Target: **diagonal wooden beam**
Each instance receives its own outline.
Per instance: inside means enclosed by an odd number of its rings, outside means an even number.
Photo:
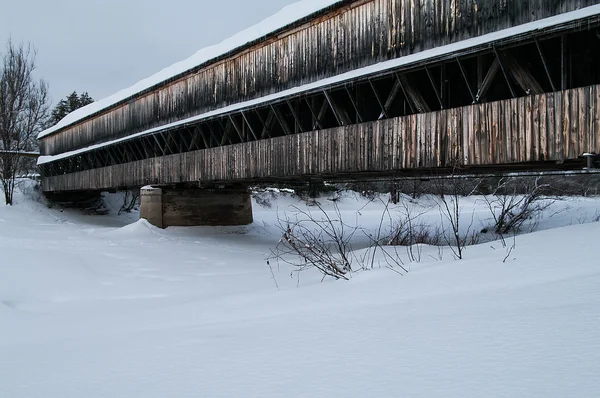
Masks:
[[[386,119],[388,117],[387,110],[386,112],[385,106],[382,102],[382,101],[377,92],[377,91],[374,86],[371,79],[368,79],[369,84],[373,92],[380,107],[382,111],[382,116],[383,114]],[[380,118],[381,120],[381,115]]]
[[[344,88],[356,113],[359,124],[360,123],[364,122],[363,121],[362,115],[361,115],[357,105],[352,94],[349,89],[347,85],[344,85]]]
[[[551,86],[553,92],[556,92],[557,90],[553,80],[550,72],[542,49],[538,39],[536,37],[535,39],[535,43],[542,62],[547,78]]]
[[[317,116],[317,124],[318,122],[321,126],[322,125],[321,120],[322,122],[323,118],[328,110],[330,109],[330,106],[327,100],[326,96],[324,96],[323,101],[321,105],[321,107]]]
[[[211,148],[210,147],[210,137],[207,137],[207,136],[202,128],[202,124],[199,124],[195,126],[193,134],[194,137],[193,142],[197,149],[195,150]],[[198,137],[200,137],[204,146],[204,148],[200,148],[200,147],[197,142],[198,141]]]
[[[504,55],[505,60],[504,64],[507,70],[523,91],[529,94],[540,94],[544,93],[544,89],[528,68],[527,66],[521,64],[517,58],[513,57],[509,54]]]
[[[397,75],[401,81],[404,92],[408,102],[412,104],[411,110],[415,113],[419,112],[420,113],[430,112],[431,110],[425,99],[422,95],[410,82],[404,75]]]
[[[141,145],[147,158],[151,158],[156,156],[156,154],[154,151],[153,146],[151,142],[149,137],[141,137],[140,142]]]
[[[162,133],[161,133],[165,141],[165,145],[166,147],[171,153],[172,154],[178,153],[178,151],[177,150],[173,150],[173,148],[171,145],[170,141],[174,141],[171,136],[169,132],[164,132]],[[175,141],[174,144],[176,144]]]
[[[283,130],[285,135],[290,135],[291,131],[288,125],[274,105],[269,105],[272,110],[276,118]]]
[[[231,114],[229,114],[228,117],[235,130],[240,138],[241,142],[246,142],[246,140],[243,133],[241,129],[242,128],[238,126]]]
[[[322,129],[322,125],[320,123],[318,116],[309,101],[308,97],[304,97],[305,101],[307,105],[312,116],[314,123],[313,121],[312,129]],[[311,98],[314,99],[314,98],[315,97]]]
[[[497,73],[500,68],[500,66],[498,58],[494,56],[494,60],[482,82],[475,97],[477,103],[486,95],[489,88]]]
[[[400,81],[396,78],[392,87],[392,89],[384,105],[385,112],[381,113],[378,119],[382,119],[385,115],[389,114],[392,105],[398,94],[401,89],[401,85]]]
[[[513,88],[511,83],[506,69],[499,53],[497,50],[496,46],[492,46],[494,53],[499,64],[508,86],[512,96],[512,98],[516,98],[516,94]]]
[[[269,131],[273,122],[275,118],[274,114],[270,108],[269,108],[267,116],[267,119],[265,120],[260,113],[260,110],[256,110],[256,114],[260,121],[263,126],[263,129],[260,135],[261,140],[262,139],[267,138],[271,138],[271,133],[270,135]]]
[[[220,141],[212,126],[211,121],[207,121],[205,124],[209,132],[210,136],[210,146],[211,148],[217,146],[219,146],[220,142]]]
[[[459,57],[455,57],[456,61],[458,65],[462,76],[469,92],[472,98],[473,103],[477,102],[476,101],[476,98],[474,93],[469,82],[468,77],[464,68],[463,67],[462,63],[460,61]]]
[[[249,130],[254,139],[254,140],[258,140],[258,137],[255,132],[246,115],[244,111],[242,111],[241,114],[243,118],[243,119],[248,127]]]
[[[331,93],[328,93],[327,90],[324,90],[325,97],[333,112],[339,125],[342,126],[351,124],[350,118],[346,111],[341,107],[339,105],[332,96]]]
[[[136,160],[140,160],[145,159],[145,155],[141,149],[139,148],[137,140],[132,140],[134,141],[129,141],[129,146],[132,150],[138,157]]]
[[[158,138],[158,134],[152,134],[152,137],[157,145],[158,149],[160,149],[162,153],[162,157],[166,155],[166,148],[164,144],[161,144],[161,143]]]
[[[298,132],[300,132],[300,133],[304,131],[304,129],[299,120],[299,118],[295,110],[290,101],[291,100],[286,100],[287,105],[291,112],[295,122],[295,124],[298,129],[297,133]]]
[[[220,127],[223,132],[219,146],[225,146],[228,141],[230,145],[233,143],[229,136],[232,127],[229,119],[226,119],[225,127],[224,125],[223,127],[222,119],[216,119],[216,120]]]
[[[433,89],[434,89],[435,94],[438,101],[441,109],[444,109],[444,107],[442,99],[440,93],[430,72],[429,68],[425,65],[425,70]]]
[[[411,111],[411,114],[416,114],[415,109],[411,99],[408,94],[406,88],[402,82],[401,76],[397,73],[394,73],[395,77],[399,84],[404,96],[406,101],[408,104]]]

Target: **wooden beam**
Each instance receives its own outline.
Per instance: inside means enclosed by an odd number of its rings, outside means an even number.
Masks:
[[[405,100],[408,104],[411,111],[411,114],[416,114],[415,109],[410,98],[406,89],[399,74],[398,73],[394,73],[395,76],[398,82],[405,98]]]
[[[512,98],[516,98],[516,94],[513,88],[511,83],[506,69],[503,63],[500,55],[497,50],[495,46],[492,46],[494,53],[499,64],[508,86],[512,96]]]
[[[204,148],[210,148],[210,137],[206,137],[206,135],[203,129],[202,128],[202,124],[199,124],[195,126],[193,133],[193,142],[196,146],[196,148],[200,148],[197,144],[198,135],[201,138],[204,145]]]
[[[345,111],[339,108],[335,101],[327,91],[328,90],[323,90],[326,99],[330,106],[339,125],[342,126],[351,124],[349,117]]]
[[[258,140],[258,138],[255,132],[246,116],[245,112],[243,111],[241,112],[243,119],[248,127],[252,136],[253,136],[254,140]]]
[[[356,113],[359,124],[363,122],[363,119],[361,115],[357,105],[354,99],[352,94],[349,89],[347,85],[344,85],[344,88]]]
[[[507,54],[505,54],[505,66],[522,90],[528,94],[541,94],[545,91],[540,84],[527,67],[519,63],[518,59]]]
[[[536,37],[535,39],[535,43],[542,62],[547,78],[551,86],[553,92],[557,91],[546,61],[544,54],[538,39]]]
[[[388,115],[384,105],[381,100],[373,84],[371,79],[368,79],[368,82],[373,92],[380,107],[382,111],[382,113],[380,114],[384,115],[385,118],[388,118]],[[378,119],[382,119],[381,115]]]
[[[291,131],[287,123],[283,118],[275,107],[276,106],[270,105],[271,108],[275,116],[283,130],[285,135],[290,135]]]
[[[389,112],[393,103],[396,98],[398,93],[401,89],[401,85],[400,81],[396,78],[393,85],[390,93],[384,105],[385,110],[386,111],[381,113],[378,119],[382,119],[385,115],[389,115]]]
[[[441,109],[444,109],[444,107],[440,93],[429,70],[429,69],[425,64],[425,70],[431,84],[434,90],[437,99],[440,105]]]
[[[461,62],[460,61],[459,57],[455,57],[456,61],[458,65],[463,78],[474,104],[476,102],[476,98],[474,93],[469,83],[468,78]]]
[[[494,56],[494,60],[488,71],[486,75],[482,81],[475,98],[477,103],[482,99],[486,95],[489,88],[497,73],[500,68],[499,60]]]
[[[318,121],[319,125],[322,120],[328,109],[329,111],[330,107],[330,106],[326,98],[326,96],[324,96],[322,104],[319,112],[317,116],[317,123]]]
[[[318,116],[315,112],[308,99],[308,98],[305,97],[305,101],[313,118],[313,122],[312,129],[322,129],[322,124],[321,126],[320,121]],[[313,98],[310,99],[314,99],[314,96]]]
[[[215,132],[213,128],[212,129],[211,121],[207,121],[206,125],[208,129],[212,140],[214,141],[215,145],[213,146],[212,143],[212,141],[210,147],[213,148],[211,147],[222,145],[222,144],[219,143],[221,142],[218,137],[218,136]],[[219,125],[221,125],[220,122]]]
[[[304,130],[299,120],[299,118],[297,114],[290,101],[291,100],[286,100],[286,102],[291,112],[293,117],[294,117],[295,123],[298,129],[297,133],[303,132]]]
[[[235,130],[240,138],[241,143],[246,142],[246,140],[244,134],[239,126],[238,126],[233,117],[230,113],[228,116],[228,117]]]
[[[262,116],[261,117],[260,110],[256,110],[256,114],[260,121],[263,126],[263,129],[260,135],[261,139],[267,138],[271,138],[271,136],[269,132],[270,127],[272,124],[275,118],[273,113],[271,109],[269,108],[266,121]]]
[[[424,98],[419,91],[412,86],[412,85],[404,75],[398,75],[399,79],[400,78],[403,90],[406,94],[406,97],[410,99],[409,101],[415,106],[411,108],[415,114],[414,109],[420,113],[430,112],[431,109]]]
[[[224,127],[221,119],[216,119],[216,120],[220,127],[223,132],[219,146],[223,146],[226,145],[227,140],[228,141],[230,145],[234,143],[233,142],[229,137],[229,135],[231,131],[231,123],[229,119],[226,119],[226,122]]]

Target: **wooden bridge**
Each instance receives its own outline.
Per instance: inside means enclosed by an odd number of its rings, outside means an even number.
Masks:
[[[317,178],[322,179],[378,177],[457,170],[470,171],[584,167],[583,154],[600,152],[600,0],[356,0],[326,1],[326,8],[299,12],[299,20],[283,22],[267,35],[248,31],[188,60],[189,68],[153,78],[129,90],[76,112],[40,136],[43,190],[49,192],[114,189],[147,185],[191,184],[214,185]]]

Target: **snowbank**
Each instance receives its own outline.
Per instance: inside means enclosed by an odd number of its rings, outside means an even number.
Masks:
[[[224,233],[223,229],[168,228],[158,240],[145,221],[118,228],[98,227],[97,217],[75,218],[71,214],[22,200],[14,207],[0,207],[0,383],[1,397],[93,398],[100,397],[341,397],[600,397],[600,270],[597,259],[599,223],[579,224],[578,215],[600,210],[599,199],[571,199],[558,202],[540,220],[540,228],[572,225],[517,237],[511,256],[504,262],[506,252],[497,241],[468,248],[464,261],[455,261],[448,252],[442,260],[425,255],[421,263],[405,264],[412,270],[403,277],[382,268],[360,273],[348,282],[320,282],[320,276],[307,273],[291,279],[289,266],[272,267],[280,290],[275,289],[265,258],[279,237],[274,220],[292,205],[311,210],[290,195],[274,197],[270,208],[255,206],[255,224],[243,235]],[[337,200],[344,219],[377,229],[383,204],[352,194],[344,194]],[[463,212],[485,222],[475,199],[463,201]],[[322,199],[325,210],[331,211],[334,203]],[[415,204],[427,210],[428,198]]]

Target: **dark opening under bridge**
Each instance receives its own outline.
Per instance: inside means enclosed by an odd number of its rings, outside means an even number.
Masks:
[[[198,56],[197,64],[80,111],[40,135],[42,184],[45,192],[115,189],[148,185],[249,183],[298,179],[370,178],[457,170],[473,172],[494,170],[582,168],[586,163],[581,155],[600,153],[600,0],[472,0],[358,0],[334,2],[325,8],[305,13],[296,22],[287,21],[268,35],[252,37],[252,31],[243,33],[248,42],[227,41],[209,56]],[[212,200],[206,192],[199,195],[180,192],[176,194],[160,193],[178,208],[189,208],[201,195],[205,204]],[[243,194],[235,206],[247,212],[248,200]]]

